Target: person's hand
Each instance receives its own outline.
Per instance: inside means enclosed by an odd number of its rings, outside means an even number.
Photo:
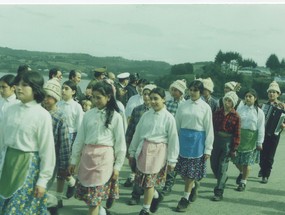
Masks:
[[[234,159],[236,156],[236,151],[231,151],[230,150],[229,155],[231,158],[232,159]]]
[[[259,151],[262,151],[263,147],[262,149],[262,145],[258,146],[255,148]]]
[[[119,171],[115,169],[113,171],[112,180],[117,180],[119,176]]]
[[[42,198],[44,195],[46,191],[46,189],[40,186],[36,185],[34,193],[34,197],[38,198]]]
[[[204,161],[207,161],[210,157],[210,155],[206,154],[204,154]]]
[[[74,174],[75,169],[76,165],[70,165],[68,168],[68,170],[71,175]]]
[[[167,172],[173,172],[175,167],[176,166],[171,165],[167,165]]]

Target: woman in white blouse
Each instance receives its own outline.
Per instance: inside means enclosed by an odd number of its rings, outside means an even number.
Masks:
[[[243,104],[238,107],[237,111],[240,116],[241,120],[241,138],[236,157],[234,160],[235,165],[236,165],[240,172],[240,174],[237,178],[236,183],[238,184],[237,191],[245,191],[247,179],[250,171],[250,166],[254,164],[259,162],[259,151],[262,150],[262,144],[264,139],[265,131],[265,118],[264,113],[258,106],[258,98],[257,93],[254,89],[250,89],[245,92],[245,96]]]
[[[93,100],[95,107],[85,113],[83,120],[77,135],[72,149],[71,164],[69,168],[71,175],[74,171],[76,164],[80,161],[78,173],[78,180],[79,180],[76,191],[75,198],[85,201],[89,208],[89,215],[98,215],[102,200],[112,197],[113,198],[118,198],[118,182],[119,172],[123,165],[126,153],[126,147],[123,122],[122,116],[120,115],[119,110],[114,97],[112,86],[105,82],[97,82],[93,87]],[[101,206],[100,210],[105,211]]]
[[[166,174],[166,170],[173,171],[177,161],[179,147],[177,131],[174,116],[169,112],[168,112],[164,104],[165,102],[165,91],[161,88],[154,88],[150,93],[150,97],[152,109],[151,109],[143,114],[138,124],[129,148],[129,158],[130,166],[134,166],[135,161],[137,170],[135,178],[135,183],[144,188],[144,204],[142,210],[140,211],[140,215],[148,215],[150,210],[153,214],[158,209],[158,205],[163,198],[161,194],[157,192],[154,188],[155,185],[163,183],[165,180]]]
[[[210,157],[213,146],[214,135],[213,131],[212,114],[210,106],[204,101],[201,98],[204,87],[202,82],[198,80],[195,80],[189,84],[189,89],[190,99],[186,101],[179,106],[175,116],[177,128],[179,136],[179,142],[180,146],[178,162],[175,169],[182,177],[185,180],[184,193],[177,206],[176,210],[180,212],[185,212],[190,204],[189,199],[191,192],[196,192],[192,188],[195,181],[201,180],[206,174],[206,160]]]
[[[43,101],[45,94],[43,88],[44,80],[42,76],[36,72],[28,71],[17,76],[15,80],[16,86],[16,93],[18,98],[21,102],[10,107],[5,113],[0,130],[0,148],[0,214],[47,214],[46,204],[47,200],[45,192],[48,181],[52,177],[55,165],[55,152],[52,125],[52,120],[50,114],[39,104]]]

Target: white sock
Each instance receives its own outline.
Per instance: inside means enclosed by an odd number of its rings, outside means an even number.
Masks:
[[[99,215],[107,215],[106,212],[105,208],[101,206],[98,207],[100,207],[99,210]]]
[[[69,184],[67,185],[71,187],[75,186],[76,181],[71,175],[70,178],[67,182]]]
[[[149,212],[150,206],[151,205],[147,205],[143,204],[143,208],[141,208],[147,212]]]
[[[132,180],[136,179],[135,178],[135,173],[130,173],[129,178]]]
[[[57,201],[58,200],[62,200],[63,194],[63,192],[56,192]]]
[[[154,193],[153,197],[154,199],[158,199],[159,198],[159,194],[158,194],[157,190],[154,190]]]
[[[242,178],[241,183],[246,184],[247,180],[243,180]]]
[[[188,200],[190,195],[190,192],[184,192],[184,196],[183,197]]]

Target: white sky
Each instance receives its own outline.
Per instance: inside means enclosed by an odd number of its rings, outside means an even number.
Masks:
[[[75,1],[76,5],[58,4],[41,5],[27,4],[0,5],[0,24],[1,28],[0,39],[0,46],[16,49],[71,53],[86,53],[95,56],[120,56],[128,59],[143,60],[161,60],[172,64],[203,61],[213,61],[215,56],[220,49],[224,52],[231,51],[239,52],[243,58],[251,58],[257,62],[259,66],[263,66],[270,54],[275,53],[280,60],[285,57],[285,49],[284,45],[285,37],[285,4],[134,4],[82,4]],[[25,3],[34,3],[30,1]]]

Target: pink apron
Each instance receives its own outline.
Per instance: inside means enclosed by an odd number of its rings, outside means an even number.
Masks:
[[[84,146],[81,157],[78,173],[78,178],[81,184],[86,187],[90,187],[99,186],[103,185],[108,182],[112,175],[113,171],[114,160],[114,156],[113,147],[98,145],[91,145],[89,144]]]
[[[137,162],[137,167],[139,171],[145,174],[157,174],[164,167],[166,163],[167,153],[167,145],[163,143],[156,143],[145,140],[141,151],[138,157]]]

